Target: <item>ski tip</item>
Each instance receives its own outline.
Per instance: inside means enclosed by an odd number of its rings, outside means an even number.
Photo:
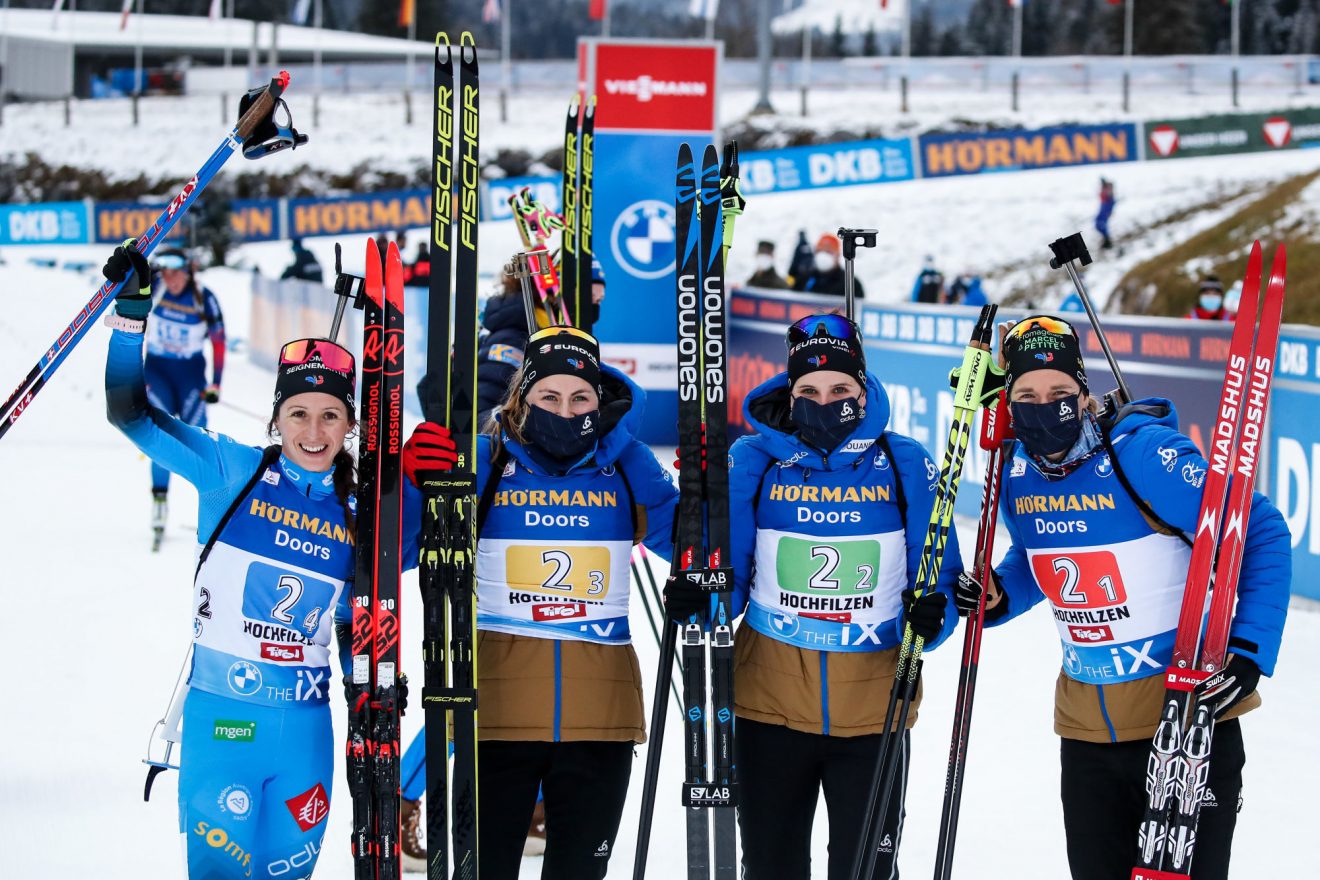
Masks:
[[[474,35],[469,31],[463,31],[460,37],[460,45],[464,62],[468,64],[467,53],[467,49],[472,49],[472,62],[476,61],[476,45]]]
[[[587,111],[588,115],[594,115],[597,102],[597,97],[594,93],[589,96],[587,103]]]
[[[576,119],[582,102],[580,93],[575,91],[571,97],[568,113],[568,115]]]
[[[1286,243],[1280,243],[1276,249],[1271,268],[1270,279],[1271,285],[1284,283],[1286,275],[1287,260]]]
[[[374,304],[379,307],[383,305],[381,292],[382,286],[382,273],[380,252],[374,240],[368,236],[366,241],[364,282],[367,295]]]
[[[436,33],[435,38],[435,45],[437,49],[442,46],[448,49],[451,45],[448,35],[446,32],[441,31]]]
[[[385,258],[385,285],[384,296],[389,303],[401,312],[404,310],[402,259],[396,242],[388,242]]]

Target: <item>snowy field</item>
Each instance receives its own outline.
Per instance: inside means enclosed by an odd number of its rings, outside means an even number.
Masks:
[[[104,419],[103,373],[107,330],[97,327],[0,445],[0,536],[7,563],[3,587],[13,612],[4,619],[3,638],[15,669],[0,738],[0,876],[70,878],[178,877],[175,773],[159,778],[150,804],[140,802],[143,754],[153,721],[162,714],[190,636],[190,584],[194,564],[195,492],[175,479],[168,541],[159,555],[149,554],[148,463]],[[1096,169],[1075,169],[758,198],[738,228],[741,241],[770,236],[788,248],[801,218],[809,216],[816,232],[842,223],[878,225],[888,233],[858,272],[881,300],[905,297],[923,252],[935,249],[955,265],[1044,259],[1048,240],[1086,225],[1095,204]],[[961,876],[981,878],[1066,877],[1057,780],[1057,739],[1051,732],[1053,682],[1059,666],[1057,640],[1047,612],[1039,608],[1021,622],[986,635],[958,849]],[[1320,612],[1295,604],[1286,633],[1277,676],[1262,685],[1266,706],[1245,720],[1248,756],[1244,807],[1237,836],[1234,878],[1311,876],[1319,854],[1308,797],[1320,787],[1320,768],[1309,756],[1320,714],[1312,670],[1320,666]],[[0,277],[7,308],[0,310],[0,377],[6,394],[100,283],[93,275],[29,265],[30,250],[6,249]],[[1320,156],[1300,153],[1114,167],[1120,194],[1115,230],[1163,216],[1224,186],[1264,182],[1314,168]],[[926,699],[914,737],[912,780],[900,866],[909,878],[926,874],[933,863],[961,636],[926,661]],[[683,874],[683,812],[669,796],[681,774],[677,715],[671,711],[650,865],[653,878]],[[349,878],[348,811],[341,763],[334,779],[338,787],[317,878]],[[234,355],[226,367],[225,402],[263,413],[272,378]],[[233,340],[247,336],[246,273],[218,268],[203,278],[221,297]],[[629,877],[645,754],[641,746],[610,877]],[[223,404],[210,409],[213,427],[254,444],[263,444],[263,422]],[[419,602],[411,575],[405,582],[405,667],[420,681]],[[233,262],[273,272],[288,260],[286,246],[273,244],[241,248]],[[657,652],[639,603],[634,603],[634,630],[648,696]],[[492,272],[513,246],[514,231],[482,227],[483,267]],[[1124,256],[1092,269],[1093,284],[1116,279],[1122,266],[1162,243],[1132,243]],[[104,248],[74,248],[40,253],[101,264]],[[825,876],[825,817],[821,809],[815,827],[816,875]],[[330,241],[311,242],[327,267],[333,265]],[[1205,217],[1169,232],[1181,238],[1213,218]],[[745,248],[729,272],[735,278],[748,271]],[[965,546],[972,546],[973,523],[958,523]],[[406,739],[422,723],[415,713],[404,720]],[[130,152],[132,134],[120,134],[115,151]],[[525,860],[523,877],[538,877],[538,860]],[[342,711],[335,711],[336,738],[342,742]]]

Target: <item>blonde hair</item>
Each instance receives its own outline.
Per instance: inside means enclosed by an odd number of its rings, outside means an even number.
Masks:
[[[525,363],[517,369],[511,377],[505,399],[502,404],[493,411],[491,417],[483,427],[483,431],[498,442],[501,438],[501,430],[508,433],[511,439],[520,444],[525,444],[524,431],[529,412],[530,405],[520,391],[526,368]]]

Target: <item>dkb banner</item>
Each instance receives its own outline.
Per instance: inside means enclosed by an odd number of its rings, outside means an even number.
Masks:
[[[1293,538],[1294,592],[1320,599],[1320,426],[1314,416],[1320,401],[1320,329],[1287,324],[1282,335],[1262,466],[1255,489],[1271,497],[1287,518]],[[858,303],[869,368],[881,381],[891,402],[890,429],[917,439],[939,462],[953,413],[953,395],[948,383],[949,370],[959,364],[979,310],[954,306],[880,306]],[[1231,324],[1178,319],[1105,316],[1105,332],[1135,397],[1169,397],[1178,412],[1179,429],[1203,449],[1212,428],[1227,355]],[[735,291],[731,301],[731,427],[748,431],[741,409],[745,396],[755,387],[785,368],[784,332],[789,323],[805,315],[839,308],[838,298],[748,289]],[[956,510],[962,515],[977,516],[987,455],[974,444],[968,451]],[[1077,323],[1092,389],[1101,394],[1115,385],[1094,331],[1086,323]],[[1021,317],[1026,313],[1000,310],[1001,319]]]

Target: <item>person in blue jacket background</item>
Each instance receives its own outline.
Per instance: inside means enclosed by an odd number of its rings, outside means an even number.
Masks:
[[[154,288],[155,301],[147,331],[145,368],[148,397],[152,405],[189,425],[206,428],[206,404],[219,402],[226,348],[224,321],[219,302],[214,293],[197,282],[190,260],[180,248],[166,248],[153,255],[158,281]],[[151,468],[151,485],[153,504],[154,547],[158,548],[167,518],[168,469],[153,461]],[[207,383],[205,347],[211,348],[211,381]]]
[[[355,466],[346,444],[354,427],[355,366],[350,352],[328,339],[297,339],[282,347],[269,432],[282,442],[262,450],[188,424],[150,404],[145,385],[142,349],[151,311],[150,267],[130,241],[115,250],[103,269],[107,279],[126,282],[106,323],[113,327],[106,370],[107,413],[111,422],[154,462],[194,484],[199,494],[197,539],[202,548],[194,583],[193,653],[188,678],[178,790],[179,829],[184,841],[189,876],[196,878],[310,877],[320,852],[329,809],[335,751],[330,716],[332,630],[339,638],[341,669],[348,673],[351,620],[348,582],[354,574]],[[404,484],[405,559],[416,560],[421,501],[415,486]]]
[[[533,334],[491,431],[478,437],[477,662],[480,695],[478,832],[481,880],[516,880],[539,787],[543,791],[546,841],[543,880],[581,880],[605,877],[626,798],[635,744],[646,740],[640,671],[629,630],[630,552],[638,541],[668,559],[677,489],[648,446],[637,439],[646,394],[619,371],[600,363],[599,346],[593,336],[571,327],[551,327]],[[453,463],[454,441],[442,426],[424,422],[403,450],[405,470],[445,469]],[[421,735],[410,747],[410,767],[425,759]]]
[[[1001,492],[1002,518],[1012,545],[995,572],[995,587],[986,598],[986,620],[999,626],[1047,598],[1062,642],[1063,662],[1056,686],[1055,730],[1061,738],[1062,800],[1069,862],[1074,880],[1117,880],[1128,877],[1137,859],[1138,833],[1144,810],[1147,760],[1164,701],[1164,671],[1170,662],[1203,491],[1208,462],[1189,439],[1179,432],[1173,403],[1160,397],[1133,401],[1102,422],[1089,388],[1076,331],[1058,317],[1032,316],[1012,325],[1003,339],[1013,429],[1017,437]],[[1197,880],[1227,879],[1232,837],[1241,800],[1244,748],[1239,716],[1260,705],[1256,682],[1274,671],[1289,600],[1291,576],[1291,540],[1283,515],[1259,492],[1252,499],[1224,681],[1205,695],[1216,716],[1207,792],[1201,808],[1191,876]],[[960,613],[976,608],[980,585],[965,577],[956,591]]]
[[[809,879],[811,827],[819,793],[824,792],[830,829],[828,878],[849,877],[884,731],[883,724],[905,623],[933,649],[949,636],[958,618],[944,609],[961,567],[956,535],[950,533],[937,590],[916,597],[913,588],[934,501],[937,467],[918,442],[887,430],[890,403],[878,379],[867,371],[857,326],[837,314],[804,317],[788,329],[788,369],[749,393],[742,410],[756,433],[736,440],[730,452],[731,561],[735,574],[734,612],[744,614],[735,642],[735,762],[741,787],[738,814],[743,841],[743,877]],[[902,731],[901,759],[874,877],[894,876],[906,789],[910,736]],[[667,614],[682,618],[709,600],[672,582],[666,591]],[[907,725],[916,722],[916,703]]]

